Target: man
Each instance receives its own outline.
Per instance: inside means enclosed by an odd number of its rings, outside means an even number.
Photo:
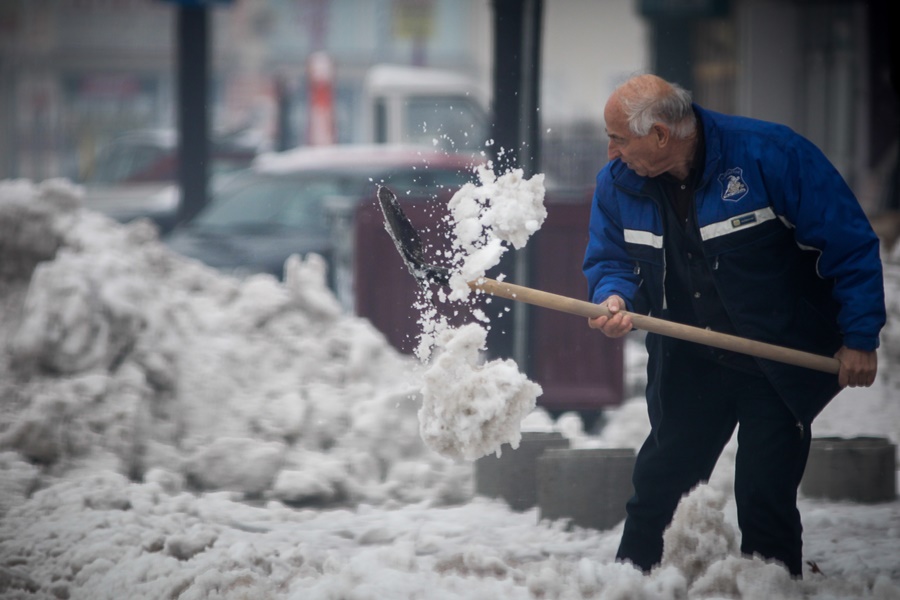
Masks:
[[[592,302],[606,303],[612,315],[590,320],[589,324],[611,337],[624,336],[633,326],[623,309],[834,357],[842,364],[836,376],[651,334],[646,339],[649,354],[647,396],[652,432],[640,450],[633,475],[635,494],[630,500],[618,557],[648,571],[662,559],[662,535],[681,497],[710,476],[717,459],[739,423],[734,492],[743,553],[781,561],[794,576],[802,576],[802,526],[795,499],[809,451],[812,420],[844,386],[871,386],[877,371],[876,349],[885,314],[879,242],[854,196],[837,171],[814,145],[782,125],[710,112],[692,103],[689,92],[654,75],[639,75],[615,89],[604,108],[609,162],[597,176],[584,268]]]

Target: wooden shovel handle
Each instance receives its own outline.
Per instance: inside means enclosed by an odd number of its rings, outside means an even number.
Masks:
[[[827,373],[838,374],[841,365],[837,359],[748,339],[626,311],[621,312],[631,316],[634,326],[640,329],[670,337],[792,365],[804,367]],[[588,318],[608,316],[609,312],[605,305],[596,304],[517,285],[486,278],[481,278],[468,284],[473,289],[504,298]]]

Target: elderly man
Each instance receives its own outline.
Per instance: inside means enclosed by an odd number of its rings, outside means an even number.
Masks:
[[[838,358],[841,364],[838,377],[651,334],[646,335],[649,354],[647,396],[652,432],[640,450],[633,475],[635,494],[630,500],[618,557],[648,571],[662,559],[662,535],[681,497],[710,476],[722,450],[739,424],[734,486],[743,553],[781,561],[794,576],[802,576],[802,524],[795,500],[809,451],[812,420],[843,386],[871,386],[877,371],[876,351],[885,313],[879,243],[852,192],[823,154],[810,142],[782,125],[712,112],[693,104],[689,92],[654,75],[639,75],[614,90],[605,107],[609,162],[597,176],[584,268],[592,302],[607,304],[612,316],[593,319],[588,323],[613,338],[625,335],[633,326],[623,309]]]

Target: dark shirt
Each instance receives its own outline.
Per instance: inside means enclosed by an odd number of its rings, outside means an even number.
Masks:
[[[665,295],[669,317],[672,321],[734,335],[735,330],[718,293],[713,276],[713,271],[719,265],[715,257],[709,258],[705,256],[696,217],[694,198],[696,189],[699,184],[705,160],[705,145],[701,134],[688,176],[684,181],[667,174],[660,175],[656,180],[667,200],[661,208],[665,230]],[[752,357],[689,342],[679,342],[679,351],[686,351],[698,357],[747,372],[760,373],[758,365]]]

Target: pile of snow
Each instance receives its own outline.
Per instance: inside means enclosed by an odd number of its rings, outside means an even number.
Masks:
[[[784,598],[809,600],[892,599],[900,597],[900,501],[869,505],[801,498],[806,559],[816,566],[795,582],[777,565],[738,555],[738,534],[728,476],[733,467],[733,448],[727,449],[710,484],[699,486],[683,500],[666,535],[663,564],[648,575],[614,560],[622,526],[598,532],[540,520],[537,509],[515,513],[500,501],[472,496],[472,462],[449,460],[422,443],[417,415],[424,405],[425,368],[417,359],[397,354],[368,322],[343,314],[323,283],[323,264],[314,256],[289,260],[284,285],[266,276],[237,281],[170,253],[147,223],[122,226],[80,208],[78,190],[65,182],[0,182],[0,557],[0,597],[23,600],[204,598],[331,599],[433,598],[438,599]],[[900,442],[898,379],[900,267],[886,265],[890,320],[883,336],[881,374],[873,388],[846,390],[825,410],[814,434],[880,434]],[[522,427],[559,428],[572,438],[573,446],[637,446],[648,430],[646,408],[636,397],[610,413],[601,435],[588,436],[568,417],[554,424],[538,410],[523,419]],[[645,360],[634,337],[627,352],[628,381],[637,389]]]
[[[18,181],[0,183],[0,264],[5,265],[0,326],[5,346],[0,363],[0,448],[14,451],[30,464],[41,465],[44,478],[99,462],[137,481],[150,472],[169,482],[182,482],[193,490],[235,490],[248,498],[275,499],[297,505],[363,501],[382,503],[396,497],[436,500],[441,478],[467,477],[467,472],[427,450],[415,434],[420,369],[415,361],[396,352],[367,321],[344,314],[325,284],[325,265],[319,256],[293,257],[286,263],[284,285],[268,275],[238,281],[169,252],[146,222],[123,226],[78,207],[78,190],[59,180],[41,184]],[[430,470],[413,477],[406,464],[416,459],[427,462]]]

